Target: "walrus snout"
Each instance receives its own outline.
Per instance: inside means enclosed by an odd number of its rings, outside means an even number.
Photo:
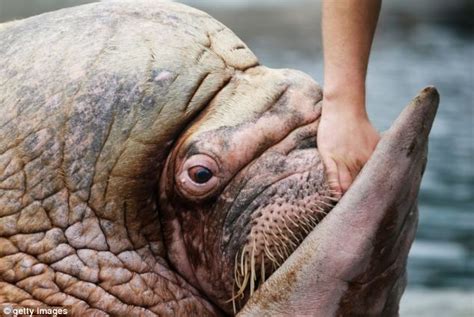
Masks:
[[[230,250],[237,250],[234,263],[236,289],[235,296],[243,297],[246,292],[252,294],[259,284],[265,281],[291,254],[311,231],[325,216],[332,208],[335,200],[325,178],[324,168],[315,148],[294,149],[289,153],[270,151],[261,156],[247,171],[243,172],[242,179],[237,182],[238,186],[245,184],[243,189],[239,190],[229,211],[224,229],[224,241],[228,241]]]

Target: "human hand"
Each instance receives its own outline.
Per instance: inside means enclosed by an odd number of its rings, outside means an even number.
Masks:
[[[347,106],[352,101],[342,98],[325,98],[323,100],[322,116],[318,130],[317,139],[318,148],[323,162],[326,168],[326,175],[331,189],[335,191],[338,196],[342,195],[349,187],[371,155],[380,139],[380,135],[370,122],[365,110],[365,106]]]

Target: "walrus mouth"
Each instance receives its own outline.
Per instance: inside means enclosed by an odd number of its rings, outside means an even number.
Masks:
[[[330,211],[338,200],[338,195],[330,189],[328,184],[324,181],[324,170],[321,163],[318,163],[318,168],[294,173],[275,182],[262,191],[253,202],[257,207],[252,211],[250,232],[247,236],[246,242],[240,251],[236,253],[234,267],[234,287],[232,300],[235,308],[235,299],[241,299],[247,294],[252,295],[259,285],[283,264],[286,259],[291,255],[307,236]]]

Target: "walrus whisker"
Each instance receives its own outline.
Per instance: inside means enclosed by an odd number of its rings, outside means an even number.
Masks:
[[[278,263],[276,262],[272,262],[272,269],[275,270],[278,268]]]
[[[294,228],[298,228],[298,224],[291,218],[293,217],[287,216],[287,219],[296,227]]]
[[[318,212],[313,212],[308,215],[308,217],[309,221],[312,228],[313,229],[317,226],[318,222],[315,218],[315,216],[317,213]]]
[[[242,265],[243,271],[243,279],[240,287],[238,291],[235,295],[233,299],[237,298],[242,295],[243,297],[243,294],[248,284],[248,279],[249,277],[247,264],[248,262],[246,257],[247,253],[246,249],[245,248],[242,252],[243,255],[244,253],[245,260]]]
[[[240,282],[239,269],[238,262],[239,252],[237,252],[235,256],[234,271],[234,282],[238,285],[236,286],[240,287]]]
[[[255,269],[255,251],[256,247],[255,243],[255,239],[254,237],[252,245],[252,249],[250,257],[250,295],[254,295],[253,294],[255,287],[256,274]]]
[[[332,208],[333,206],[333,204],[330,204],[326,202],[323,200],[319,201],[319,203],[320,203],[327,206]]]
[[[285,245],[284,248],[285,259],[289,257],[294,249],[296,249],[296,246],[295,248],[291,248],[291,247]]]
[[[277,262],[273,255],[268,247],[268,244],[266,239],[266,235],[264,232],[264,249],[267,256],[272,262],[273,263]]]
[[[313,206],[315,207],[317,211],[322,211],[320,212],[324,211],[324,207],[323,209],[322,207],[317,205],[313,203],[310,203],[309,206]]]
[[[294,220],[289,217],[290,221],[294,224],[295,228],[300,228],[299,221],[300,223],[299,219],[300,221],[300,216],[297,216],[298,220],[298,223],[294,221]],[[297,233],[299,237],[299,240],[297,241],[303,241],[305,236],[304,235],[301,231],[302,230],[298,230]]]
[[[247,251],[247,249],[245,253],[244,268],[245,276],[245,280],[247,280],[249,276],[248,277],[249,272],[249,268],[248,266],[250,265],[249,260],[249,256]]]
[[[340,199],[337,198],[332,196],[324,196],[323,198],[329,199],[330,200],[334,202],[338,202]]]
[[[281,253],[283,254],[284,258],[282,258],[283,261],[289,256],[287,248],[287,244],[283,243],[284,244],[279,246],[280,248]]]
[[[282,234],[283,239],[285,240],[296,248],[298,246],[286,235]],[[291,231],[287,226],[285,222],[284,224],[289,231]]]
[[[311,223],[313,224],[313,228],[315,228],[318,224],[320,222],[320,218],[318,216],[320,212],[317,211],[310,214]]]
[[[313,227],[311,224],[309,219],[308,216],[305,215],[303,218],[304,219],[301,224],[303,228],[305,228],[306,235],[307,235],[312,231]]]
[[[277,228],[281,236],[282,235],[284,238],[284,234],[281,228],[280,227],[280,226],[275,227]]]
[[[314,218],[316,218],[317,224],[321,222],[322,218],[319,218],[319,216],[320,212],[316,212],[315,214],[314,212]]]
[[[285,258],[280,248],[278,247],[280,246],[276,246],[275,249],[277,253],[284,262]],[[278,264],[280,265],[279,261]]]
[[[310,215],[308,219],[310,224],[313,228],[317,226],[318,222],[316,219],[315,220],[313,215]]]
[[[282,239],[273,231],[271,231],[271,234],[274,236],[277,243],[277,245],[279,245],[283,243]]]
[[[236,305],[235,301],[244,291],[246,287],[246,275],[242,274],[242,276],[244,279],[241,284],[239,273],[240,269],[238,263],[239,252],[237,252],[236,255],[235,260],[236,266],[234,269],[234,286],[237,286],[238,290],[236,294],[235,291],[235,287],[233,287],[232,292],[232,298],[225,302],[227,303],[232,301],[232,302],[234,313],[236,313]],[[241,259],[244,255],[245,253],[245,248],[243,249],[241,253]],[[242,269],[242,264],[241,267]]]
[[[234,295],[234,289],[233,287],[232,294],[232,303],[234,315],[237,313],[235,298],[237,298]]]
[[[264,283],[265,281],[265,260],[263,252],[261,255],[261,283]]]
[[[301,221],[301,227],[305,232],[306,236],[313,228],[311,227],[307,228],[307,219],[306,210],[304,210],[301,208],[299,208],[302,213],[301,215],[300,215],[302,219],[303,217],[303,221]]]
[[[298,245],[299,240],[294,233],[289,227],[285,221],[284,224],[286,228],[288,231],[296,241],[295,243],[293,240],[289,239],[294,247],[296,248]],[[285,215],[284,217],[285,219],[289,219],[289,217]]]
[[[306,222],[305,224],[306,218],[303,216],[301,216],[302,220],[301,218],[299,227],[300,228],[304,231],[305,235],[308,235],[310,231],[306,226]]]
[[[245,252],[245,248],[242,250],[240,262],[241,274],[243,277],[244,273],[244,262]]]

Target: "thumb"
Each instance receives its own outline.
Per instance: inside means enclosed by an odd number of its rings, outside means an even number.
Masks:
[[[328,183],[331,189],[332,190],[336,192],[337,196],[343,195],[342,194],[342,188],[339,179],[339,174],[337,164],[335,160],[331,158],[324,158],[323,156],[323,162],[325,166],[325,173],[327,180]]]
[[[341,190],[341,193],[345,193],[351,184],[353,180],[353,177],[351,171],[348,167],[344,162],[337,162],[339,178],[339,182]]]

